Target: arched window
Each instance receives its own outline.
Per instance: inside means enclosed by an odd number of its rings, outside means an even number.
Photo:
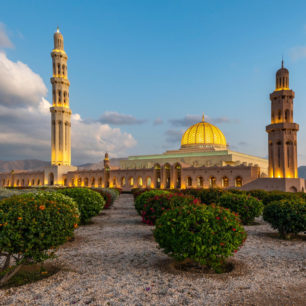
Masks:
[[[68,186],[67,182],[67,178],[65,178],[64,181],[64,186]]]
[[[71,185],[74,186],[75,186],[75,182],[73,177],[71,180]]]
[[[126,179],[127,178],[123,177],[121,179],[121,185],[123,188],[126,184]]]
[[[143,181],[142,177],[139,177],[138,180],[138,186],[141,187],[143,186]]]
[[[175,188],[180,189],[181,187],[181,165],[177,163],[175,166],[175,175],[176,179]]]
[[[229,181],[228,177],[224,176],[222,179],[222,185],[225,189],[226,188],[229,186]]]
[[[77,183],[78,181],[78,186],[81,186],[82,184],[82,179],[83,178],[79,177]]]
[[[113,179],[113,183],[112,181],[113,185],[113,187],[116,187],[117,185],[117,180],[115,176]]]
[[[166,163],[164,167],[165,171],[165,188],[168,189],[170,188],[171,175],[170,172],[170,166],[167,162],[167,165]]]
[[[187,177],[187,187],[192,187],[192,178],[191,177]]]
[[[210,188],[215,188],[216,186],[216,178],[212,176],[211,178],[210,176],[209,182],[210,184]]]
[[[60,75],[61,73],[61,66],[62,65],[58,64],[58,73],[56,74]]]
[[[129,179],[129,184],[132,188],[134,185],[134,179],[135,178],[131,177]]]
[[[51,172],[49,175],[49,183],[48,181],[49,185],[53,186],[54,184],[54,174]]]
[[[278,113],[278,120],[281,121],[281,110],[279,110]]]
[[[62,99],[61,94],[61,90],[58,90],[58,102],[61,103]]]
[[[62,73],[64,77],[65,75],[65,65],[62,65]]]
[[[34,186],[35,184],[35,180],[33,178],[32,181],[31,185]]]
[[[40,183],[40,179],[37,180],[37,184],[39,187]]]
[[[102,184],[102,177],[99,177],[98,182],[98,184],[101,188]]]
[[[238,187],[242,187],[242,179],[239,175],[237,178],[236,176],[235,182],[235,186]]]
[[[199,188],[203,188],[203,177],[197,177],[197,187]]]
[[[91,186],[94,187],[95,185],[95,180],[94,176],[91,180]]]
[[[84,184],[87,188],[88,184],[88,180],[87,176],[84,180]]]
[[[155,188],[160,188],[161,184],[161,169],[160,164],[156,164],[154,167],[155,177]]]
[[[19,186],[19,182],[20,183],[18,178],[16,185]],[[9,182],[8,180],[8,184],[9,186]]]
[[[66,104],[66,95],[67,95],[65,90],[64,93],[64,104]]]
[[[149,188],[151,187],[151,183],[152,181],[151,177],[147,177],[146,182],[146,187]]]

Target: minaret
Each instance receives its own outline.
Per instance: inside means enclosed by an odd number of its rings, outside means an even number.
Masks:
[[[270,94],[271,106],[271,124],[266,127],[266,130],[268,134],[269,168],[269,177],[274,178],[298,178],[297,165],[297,132],[299,129],[299,125],[293,122],[293,101],[295,94],[293,90],[289,89],[289,72],[283,65],[283,60],[282,62],[282,67],[276,72],[276,88],[273,93]]]
[[[57,31],[54,34],[54,48],[51,53],[53,68],[53,75],[51,79],[53,103],[50,109],[51,115],[51,165],[64,166],[71,166],[71,111],[69,107],[69,89],[70,83],[67,74],[67,60],[68,58],[64,49],[64,43],[63,36],[57,27]]]

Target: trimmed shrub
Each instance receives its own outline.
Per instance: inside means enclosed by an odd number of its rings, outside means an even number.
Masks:
[[[164,194],[169,194],[169,192],[168,191],[160,190],[152,190],[150,191],[146,191],[142,193],[136,198],[134,202],[135,208],[137,211],[140,216],[143,209],[143,206],[147,203],[148,199],[153,197],[156,196]]]
[[[163,194],[148,198],[141,211],[142,221],[149,225],[154,225],[157,219],[166,211],[174,207],[186,205],[197,204],[199,203],[199,200],[190,195],[174,194],[169,193],[167,194]]]
[[[259,217],[262,213],[264,207],[261,201],[251,196],[240,194],[225,193],[219,198],[218,205],[219,205],[232,211],[238,213],[242,223],[245,225],[252,223],[254,221],[255,217]]]
[[[196,189],[190,190],[190,193],[188,194],[191,194],[197,198],[199,198],[201,202],[202,203],[206,204],[210,204],[217,203],[220,197],[224,192],[222,189],[214,188],[210,188],[208,189],[199,189],[199,195],[197,196],[198,191]]]
[[[117,189],[105,188],[95,188],[91,190],[93,190],[97,192],[104,198],[105,202],[104,210],[110,207],[118,197],[119,196],[119,192]]]
[[[137,197],[144,193],[144,192],[149,191],[154,191],[154,189],[146,188],[133,188],[131,191],[132,195],[133,193],[134,201],[135,201]]]
[[[296,235],[300,232],[306,231],[306,202],[302,199],[297,199],[291,200],[283,199],[285,200],[271,202],[264,209],[263,215],[263,219],[271,225],[274,229],[278,230],[281,237],[287,239],[291,238],[291,236]]]
[[[76,227],[79,221],[79,212],[76,203],[70,198],[61,194],[45,192],[34,194],[30,193],[11,197],[0,201],[0,265],[0,286],[7,281],[19,270],[22,264],[28,264],[41,262],[53,256],[57,247],[71,238]]]
[[[249,190],[251,191],[247,191],[247,194],[256,198],[259,200],[264,201],[267,196],[269,196],[269,192],[268,192],[264,190]]]
[[[80,214],[80,224],[84,224],[88,223],[91,218],[99,214],[105,205],[105,201],[103,197],[99,193],[94,191],[87,188],[69,188],[65,189],[61,189],[56,192],[61,193],[70,197],[77,203]]]
[[[203,266],[214,269],[217,272],[221,272],[226,258],[230,256],[240,248],[246,238],[246,234],[236,215],[228,210],[214,205],[201,205],[192,205],[176,207],[167,211],[157,220],[154,235],[155,239],[164,252],[178,261],[190,260]]]
[[[263,203],[265,206],[272,202],[276,201],[280,201],[285,199],[288,200],[293,200],[298,198],[298,195],[294,193],[285,192],[277,191],[273,191],[271,192],[267,192],[267,195],[262,199]]]

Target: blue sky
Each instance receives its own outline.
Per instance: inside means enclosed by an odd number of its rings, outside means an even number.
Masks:
[[[300,124],[298,149],[300,164],[306,164],[306,33],[306,2],[302,1],[187,1],[126,1],[16,1],[1,1],[0,22],[13,47],[2,47],[9,61],[20,61],[41,77],[49,92],[44,97],[51,102],[50,88],[52,36],[58,24],[64,36],[65,48],[69,58],[68,73],[71,84],[70,91],[70,104],[73,112],[81,115],[84,121],[106,123],[113,129],[120,128],[119,142],[125,132],[135,140],[132,145],[125,148],[114,145],[110,151],[114,155],[161,153],[167,149],[179,148],[180,134],[195,115],[201,116],[202,112],[222,130],[233,150],[265,157],[267,153],[267,136],[265,128],[270,118],[270,106],[269,95],[274,89],[276,71],[280,66],[282,56],[284,55],[285,65],[290,71],[290,87],[296,92],[295,105],[295,121]],[[0,159],[29,157],[30,151],[11,154],[7,148]],[[90,163],[102,158],[104,146],[100,146],[101,158],[96,155],[87,155]],[[114,123],[107,112],[115,112],[120,120]],[[83,162],[86,156],[73,156],[75,162]],[[49,160],[45,152],[41,159]]]

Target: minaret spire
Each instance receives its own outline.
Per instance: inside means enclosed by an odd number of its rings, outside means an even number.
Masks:
[[[205,120],[204,112],[203,111],[202,118],[202,122],[206,121]]]

